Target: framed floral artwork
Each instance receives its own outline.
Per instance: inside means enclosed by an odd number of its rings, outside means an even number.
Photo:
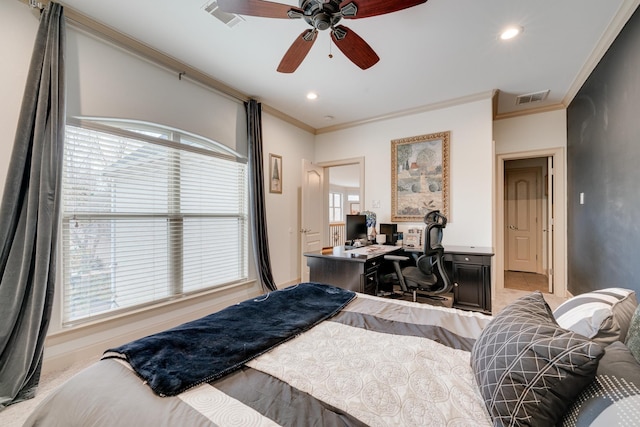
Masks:
[[[392,204],[392,222],[422,222],[426,214],[433,210],[439,210],[449,219],[449,157],[450,131],[442,132],[393,140],[391,142]]]

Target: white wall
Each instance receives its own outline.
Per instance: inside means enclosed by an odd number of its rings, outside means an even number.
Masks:
[[[313,159],[314,153],[314,135],[302,130],[268,114],[263,114],[264,171],[268,174],[269,168],[269,153],[282,156],[282,166],[281,175],[283,179],[283,194],[269,193],[268,188],[268,181],[265,182],[266,188],[267,221],[271,262],[275,282],[280,287],[297,282],[300,277],[300,236],[299,232],[300,212],[300,200],[302,180],[302,159]]]
[[[38,16],[23,4],[17,1],[0,1],[0,56],[2,65],[0,68],[0,197],[3,192],[15,135],[16,127],[22,100],[26,79],[26,73],[28,69],[38,24]]]
[[[566,110],[562,109],[543,113],[521,116],[508,119],[498,120],[494,122],[494,130],[495,148],[496,154],[501,154],[540,150],[551,148],[566,147]]]
[[[315,161],[321,162],[365,156],[365,204],[361,207],[376,212],[378,224],[391,221],[391,140],[445,131],[451,131],[450,154],[450,221],[444,234],[444,243],[450,245],[468,245],[493,247],[492,231],[493,163],[491,100],[488,99],[408,116],[380,121],[316,136]],[[409,223],[399,224],[399,232],[409,228]],[[373,208],[373,202],[380,202],[380,208]]]

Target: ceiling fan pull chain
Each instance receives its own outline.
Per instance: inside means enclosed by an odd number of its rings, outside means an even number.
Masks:
[[[329,38],[329,56],[328,54],[329,59],[332,59],[333,58],[332,51],[332,40],[333,39]]]

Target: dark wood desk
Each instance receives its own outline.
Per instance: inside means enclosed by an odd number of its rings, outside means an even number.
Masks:
[[[310,281],[329,284],[357,292],[375,295],[377,291],[378,281],[378,270],[384,259],[384,255],[401,251],[403,247],[397,246],[372,245],[352,250],[345,250],[342,246],[322,251],[306,253],[307,265],[310,269]]]
[[[379,245],[364,247],[372,250],[368,252],[356,253],[338,247],[325,251],[312,252],[303,254],[307,257],[307,265],[310,269],[310,281],[330,284],[358,292],[375,295],[378,287],[378,272],[386,254],[402,252],[416,252],[416,249],[390,246],[386,247],[386,252],[374,249]],[[444,257],[445,267],[454,284],[454,307],[491,314],[491,260],[493,256],[493,248],[466,246],[446,246]]]

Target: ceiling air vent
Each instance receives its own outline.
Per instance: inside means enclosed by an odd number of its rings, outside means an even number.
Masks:
[[[233,27],[244,20],[243,18],[238,15],[228,13],[221,11],[218,7],[217,0],[206,2],[206,4],[202,7],[205,11],[229,27]]]
[[[549,89],[545,91],[543,91],[532,93],[520,95],[516,97],[516,105],[521,105],[536,102],[542,101],[546,99],[549,93]]]

